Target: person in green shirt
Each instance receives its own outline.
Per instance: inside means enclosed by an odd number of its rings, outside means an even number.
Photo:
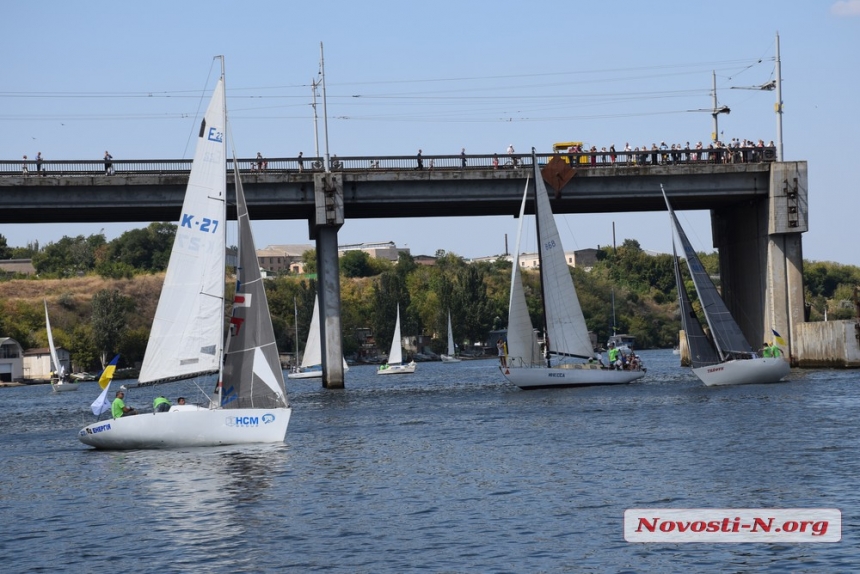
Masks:
[[[619,359],[619,350],[615,346],[614,342],[610,343],[610,347],[608,351],[608,356],[609,364],[610,368],[621,368],[621,363]]]
[[[112,407],[111,410],[113,418],[119,418],[126,416],[136,415],[137,413],[134,408],[126,406],[124,402],[124,391],[120,390],[116,392],[116,397],[112,403]]]
[[[772,358],[773,356],[773,350],[771,346],[766,342],[764,343],[763,344],[762,353],[762,357],[765,358]]]
[[[170,410],[171,404],[168,399],[163,396],[159,396],[154,399],[153,404],[153,412],[167,412]]]

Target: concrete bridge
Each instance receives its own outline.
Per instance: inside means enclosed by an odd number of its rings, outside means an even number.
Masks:
[[[802,268],[802,233],[808,230],[807,162],[775,162],[768,148],[753,148],[735,153],[714,150],[641,152],[637,154],[582,154],[568,159],[576,174],[558,192],[551,203],[555,214],[666,210],[659,186],[663,183],[676,210],[710,209],[714,247],[719,250],[723,297],[752,345],[770,338],[773,327],[789,342],[789,354],[804,320]],[[531,174],[531,155],[471,155],[467,156],[424,156],[419,170],[417,156],[332,158],[330,173],[322,170],[319,158],[276,158],[259,165],[256,160],[238,160],[252,219],[307,219],[310,238],[316,241],[323,337],[324,387],[343,388],[337,231],[347,218],[517,215],[526,177]],[[0,162],[0,223],[95,222],[141,222],[178,220],[190,166],[187,160],[114,160],[114,175],[106,175],[102,161],[46,161],[40,173],[31,161],[25,175],[21,162]],[[553,154],[538,154],[538,164],[549,162]]]

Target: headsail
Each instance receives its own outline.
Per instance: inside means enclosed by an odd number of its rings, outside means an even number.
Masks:
[[[688,345],[691,362],[691,366],[695,368],[720,363],[720,358],[711,342],[706,336],[699,320],[692,308],[680,271],[679,259],[675,250],[674,239],[673,241],[673,253],[674,269],[680,305],[682,325]]]
[[[753,350],[729,311],[694,250],[670,204],[667,196],[661,185],[661,189],[676,233],[680,241],[689,270],[713,338],[716,348],[721,360],[726,360],[734,354],[750,355]]]
[[[222,407],[227,408],[270,408],[287,406],[285,386],[266,296],[251,230],[249,217],[241,181],[238,171],[238,162],[234,161],[238,227],[239,233],[239,267],[237,271],[237,283],[232,315],[230,319],[231,333],[225,357],[222,382]]]
[[[534,152],[532,158],[535,177],[535,209],[540,259],[540,270],[542,281],[542,291],[547,333],[547,346],[549,353],[586,358],[593,356],[593,349],[586,324],[576,292],[551,208],[545,184]]]
[[[519,262],[519,257],[525,208],[527,200],[529,183],[527,179],[519,215],[518,233],[514,253],[511,278],[511,288],[509,304],[509,313],[507,333],[507,348],[509,360],[512,366],[536,366],[542,364],[542,360],[536,335],[529,314],[523,286]]]
[[[139,378],[140,383],[144,384],[217,372],[222,357],[223,337],[226,226],[226,171],[225,138],[226,114],[223,76],[218,83],[201,125],[191,172],[173,247]]]

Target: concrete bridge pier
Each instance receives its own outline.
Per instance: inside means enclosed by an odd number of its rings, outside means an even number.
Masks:
[[[344,222],[344,208],[342,179],[340,175],[329,173],[319,173],[314,175],[314,193],[315,201],[314,218],[309,223],[310,238],[316,242],[317,281],[320,310],[321,348],[323,373],[322,378],[323,387],[331,389],[344,389],[343,351],[341,321],[338,244],[337,232]]]
[[[726,208],[712,211],[713,246],[719,249],[722,293],[723,298],[750,343],[757,349],[766,341],[774,341],[773,329],[787,342],[783,349],[789,357],[794,355],[793,348],[799,327],[804,321],[804,296],[802,270],[802,233],[808,230],[808,184],[806,162],[774,163],[768,177],[762,178],[761,187],[769,191],[766,196]]]

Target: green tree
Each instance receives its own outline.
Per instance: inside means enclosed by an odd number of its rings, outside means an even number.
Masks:
[[[32,262],[38,273],[50,275],[57,277],[70,277],[90,272],[94,269],[96,261],[96,253],[98,249],[106,244],[105,236],[100,233],[85,238],[82,234],[74,238],[65,236],[56,243],[49,243],[43,250],[33,255]]]
[[[340,271],[344,277],[350,278],[361,277],[368,277],[375,274],[370,262],[370,257],[368,253],[360,250],[353,250],[345,252],[340,258],[339,263]]]
[[[174,241],[177,228],[176,224],[153,222],[146,228],[129,230],[111,242],[107,247],[105,255],[101,261],[102,269],[109,270],[118,266],[122,269],[130,268],[148,272],[162,271],[166,269]],[[100,269],[99,274],[105,274]]]
[[[7,241],[6,237],[0,234],[0,259],[8,259],[12,257],[12,249],[7,245]]]
[[[124,296],[117,290],[103,289],[94,295],[91,302],[92,308],[91,321],[93,340],[100,357],[102,369],[106,365],[108,358],[113,356],[119,347],[127,325],[126,315],[134,311],[135,304],[132,299]]]

